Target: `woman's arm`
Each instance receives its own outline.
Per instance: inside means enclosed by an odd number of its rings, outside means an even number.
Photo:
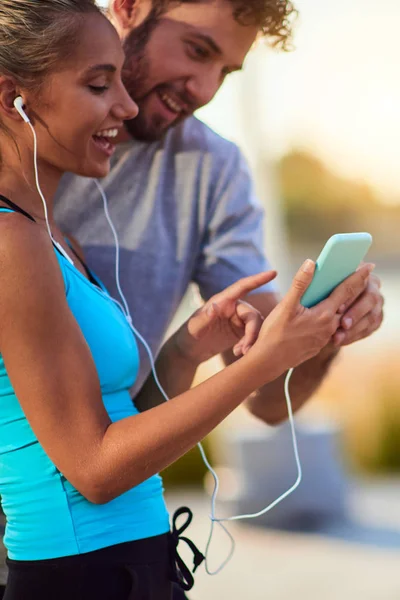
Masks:
[[[16,215],[0,222],[0,349],[11,381],[24,412],[39,441],[50,458],[67,479],[89,500],[96,503],[106,502],[128,490],[173,462],[199,441],[236,406],[252,388],[244,376],[244,365],[238,364],[233,367],[241,375],[231,382],[226,373],[217,385],[208,384],[147,412],[112,424],[103,404],[96,370],[88,346],[67,304],[62,276],[47,233]]]
[[[109,501],[168,466],[203,438],[254,390],[277,377],[290,366],[294,366],[316,353],[325,344],[339,322],[330,308],[317,318],[313,311],[299,307],[299,300],[313,275],[300,270],[291,293],[265,321],[258,341],[243,358],[206,382],[164,404],[138,415],[112,423],[103,405],[98,378],[89,348],[67,304],[62,276],[47,233],[17,215],[12,215],[0,223],[0,349],[11,381],[23,410],[39,441],[50,458],[67,479],[91,502],[102,503]],[[354,286],[361,285],[361,274],[355,278]]]

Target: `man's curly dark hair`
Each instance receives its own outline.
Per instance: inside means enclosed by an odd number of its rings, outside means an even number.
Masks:
[[[297,15],[297,11],[290,0],[228,0],[232,5],[234,18],[239,23],[243,25],[257,25],[260,29],[260,35],[266,37],[272,46],[285,50],[290,49],[292,36],[293,21]],[[179,0],[179,3],[189,3],[204,2],[204,0]]]
[[[225,0],[232,5],[232,10],[234,19],[243,26],[247,26],[254,25],[259,27],[260,36],[265,37],[271,46],[283,50],[290,50],[293,31],[293,23],[298,13],[293,3],[289,0]],[[190,4],[206,4],[211,0],[152,0],[152,9],[148,17],[145,22],[146,36],[150,35],[151,29],[155,27],[159,18],[168,11],[171,5]]]

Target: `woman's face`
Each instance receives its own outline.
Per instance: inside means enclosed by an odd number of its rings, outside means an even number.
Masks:
[[[38,141],[38,157],[40,166],[63,172],[67,171],[89,177],[103,177],[108,173],[116,135],[123,125],[123,120],[135,118],[138,111],[136,104],[130,98],[121,81],[121,71],[124,60],[124,54],[116,31],[102,15],[92,14],[86,15],[79,34],[79,41],[75,51],[56,72],[46,79],[37,97],[30,99],[27,94],[27,111],[36,130]],[[30,136],[28,130],[24,136]]]

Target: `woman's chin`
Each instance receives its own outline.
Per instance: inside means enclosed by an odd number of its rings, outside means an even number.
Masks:
[[[84,177],[91,178],[104,178],[109,174],[111,166],[110,165],[110,160],[101,164],[87,166],[84,168],[80,168],[79,171],[74,172],[74,174]]]

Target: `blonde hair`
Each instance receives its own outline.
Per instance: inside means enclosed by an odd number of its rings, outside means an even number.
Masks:
[[[101,12],[93,0],[0,0],[0,29],[1,33],[0,56],[0,76],[5,75],[13,77],[19,86],[26,89],[38,88],[47,74],[55,70],[60,60],[68,57],[72,53],[84,14]]]

